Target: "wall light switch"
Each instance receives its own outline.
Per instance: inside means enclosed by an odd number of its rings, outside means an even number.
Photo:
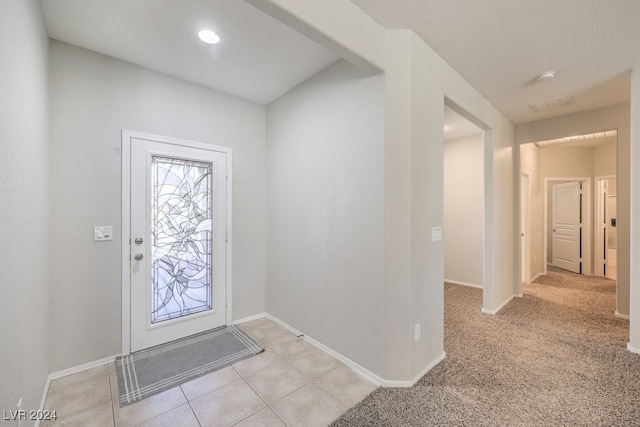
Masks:
[[[438,226],[439,227],[433,227],[432,230],[432,241],[434,242],[443,240],[442,239],[442,228]]]
[[[111,226],[94,226],[94,241],[109,241],[113,240],[113,227]]]

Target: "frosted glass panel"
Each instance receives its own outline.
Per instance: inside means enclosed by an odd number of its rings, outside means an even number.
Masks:
[[[212,184],[212,164],[185,160],[160,157],[152,157],[152,219],[151,223],[152,251],[151,322],[155,323],[186,316],[212,309]]]

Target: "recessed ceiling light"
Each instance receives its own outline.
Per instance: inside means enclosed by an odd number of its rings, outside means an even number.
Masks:
[[[216,44],[220,42],[220,37],[214,32],[210,30],[202,30],[198,32],[198,37],[204,42],[210,44]]]

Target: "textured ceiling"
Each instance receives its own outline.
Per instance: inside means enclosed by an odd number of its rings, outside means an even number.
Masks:
[[[104,54],[266,105],[336,60],[336,55],[241,0],[40,0],[48,32],[52,38]],[[200,28],[211,28],[223,38],[219,45],[212,46],[202,43],[195,35]]]
[[[522,123],[630,101],[630,77],[628,71],[636,64],[640,65],[640,1],[636,0],[350,0],[387,29],[412,29],[448,63],[493,104],[515,123]],[[564,95],[574,95],[575,104],[535,113],[527,105]],[[558,72],[554,80],[542,83],[535,82],[540,73],[551,70]]]

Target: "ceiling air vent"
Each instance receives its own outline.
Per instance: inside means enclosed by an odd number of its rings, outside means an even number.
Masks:
[[[575,103],[575,98],[571,95],[566,95],[555,98],[534,103],[529,105],[532,111],[537,112],[546,111],[552,109],[557,108]]]

